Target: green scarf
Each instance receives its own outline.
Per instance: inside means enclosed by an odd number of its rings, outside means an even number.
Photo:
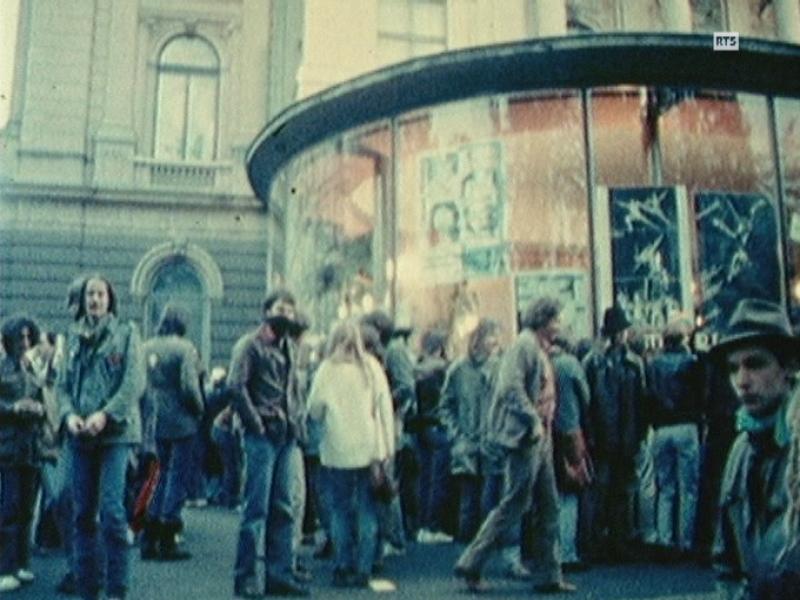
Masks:
[[[767,415],[757,417],[750,414],[744,407],[740,407],[736,414],[736,428],[739,433],[743,431],[752,434],[757,434],[772,430],[776,444],[780,447],[784,447],[789,443],[791,435],[790,429],[787,419],[788,407],[790,403],[788,398],[782,401],[776,410]]]

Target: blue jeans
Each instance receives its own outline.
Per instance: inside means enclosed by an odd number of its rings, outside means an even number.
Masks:
[[[59,529],[61,535],[64,548],[66,564],[68,573],[74,574],[76,570],[74,555],[74,541],[75,537],[74,524],[74,506],[72,490],[72,454],[65,443],[58,457],[56,465],[56,511]]]
[[[79,592],[84,599],[97,599],[103,570],[97,533],[98,514],[103,537],[102,547],[105,552],[106,591],[108,596],[124,597],[128,586],[129,570],[129,550],[127,540],[128,525],[124,501],[127,465],[131,447],[126,444],[115,444],[102,446],[84,445],[72,440],[67,450],[71,453],[75,532],[74,547],[76,575]]]
[[[257,551],[263,531],[266,544],[266,560],[267,578],[279,581],[290,581],[293,576],[294,555],[293,542],[295,518],[292,503],[292,484],[297,463],[293,455],[297,448],[295,440],[278,443],[265,436],[246,434],[244,441],[246,460],[246,475],[244,495],[244,508],[240,527],[235,568],[236,582],[255,577],[256,569]]]
[[[150,519],[169,524],[181,524],[181,512],[188,495],[192,465],[192,455],[194,441],[192,435],[183,438],[171,440],[165,439],[157,439],[157,449],[161,472],[160,478],[148,512]]]
[[[578,550],[577,551],[578,543],[579,495],[572,493],[562,493],[560,496],[560,511],[559,515],[561,550],[561,563],[573,563],[579,561]]]
[[[418,446],[420,469],[420,492],[422,515],[422,526],[431,531],[446,531],[446,518],[448,494],[450,455],[450,444],[444,429],[436,426],[430,426],[425,428],[419,436]]]
[[[33,466],[23,465],[12,467],[0,467],[0,575],[11,575],[21,568],[28,568],[30,560],[30,541],[36,497],[39,485],[39,469]]]
[[[491,510],[497,505],[502,489],[502,475],[494,476],[487,476],[464,474],[454,476],[458,482],[459,494],[459,519],[457,541],[468,544],[474,537],[483,521]]]
[[[221,504],[232,508],[240,503],[241,497],[242,469],[243,465],[243,453],[241,436],[221,428],[214,427],[211,433],[213,441],[217,447],[222,460],[223,470],[222,480],[216,501]]]
[[[370,575],[378,539],[378,527],[377,504],[370,485],[369,468],[347,469],[324,468],[322,473],[324,488],[330,510],[330,524],[335,556],[335,568],[340,571],[366,576]]]
[[[698,498],[700,450],[697,425],[688,423],[660,427],[655,430],[653,442],[653,457],[658,494],[657,515],[658,542],[663,545],[676,547],[681,550],[690,550],[694,539],[695,519]]]

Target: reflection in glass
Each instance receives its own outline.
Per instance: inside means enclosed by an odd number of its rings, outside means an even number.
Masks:
[[[339,317],[363,313],[375,307],[377,298],[382,300],[386,294],[385,283],[384,229],[382,209],[389,142],[388,130],[382,126],[363,133],[321,145],[296,159],[291,165],[282,186],[286,222],[285,267],[286,284],[297,294],[302,307],[308,310],[313,324],[323,331]]]
[[[575,92],[478,99],[445,105],[402,119],[399,130],[400,150],[397,213],[397,297],[398,315],[414,315],[416,327],[444,325],[456,333],[476,315],[500,320],[507,334],[515,332],[517,313],[530,298],[530,286],[517,280],[572,269],[589,276],[588,223],[580,99]],[[585,319],[588,297],[582,297],[580,333],[589,333]]]
[[[796,323],[800,318],[800,99],[778,98],[775,102],[777,129],[776,134],[780,156],[784,198],[787,252],[786,276],[790,284],[790,301]]]
[[[647,118],[647,92],[645,88],[637,87],[617,87],[591,90],[591,117],[596,177],[597,184],[608,187],[639,186],[652,182],[650,167],[650,157],[655,139]]]

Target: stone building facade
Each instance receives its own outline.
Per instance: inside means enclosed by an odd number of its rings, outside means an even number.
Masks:
[[[245,177],[244,156],[250,141],[276,109],[268,89],[272,70],[271,42],[288,23],[274,12],[281,4],[259,0],[206,1],[21,0],[13,93],[9,124],[0,134],[2,149],[0,176],[0,317],[23,310],[40,318],[46,327],[61,331],[68,323],[63,303],[68,283],[79,274],[96,271],[107,275],[119,293],[121,316],[138,322],[146,334],[151,333],[161,308],[169,300],[183,305],[191,317],[190,333],[207,363],[226,364],[233,341],[256,321],[267,286],[266,269],[271,223],[264,204],[255,197]],[[276,85],[276,94],[285,93],[291,100],[292,90]]]

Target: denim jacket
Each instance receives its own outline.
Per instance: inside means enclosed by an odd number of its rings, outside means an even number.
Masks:
[[[113,444],[136,444],[141,442],[140,400],[145,386],[145,372],[141,351],[138,331],[133,324],[120,322],[112,315],[103,331],[91,342],[81,338],[76,328],[70,330],[66,344],[66,356],[59,373],[57,383],[61,424],[71,413],[85,418],[100,409],[108,416],[108,423],[104,431],[96,438],[80,438],[84,443]]]

